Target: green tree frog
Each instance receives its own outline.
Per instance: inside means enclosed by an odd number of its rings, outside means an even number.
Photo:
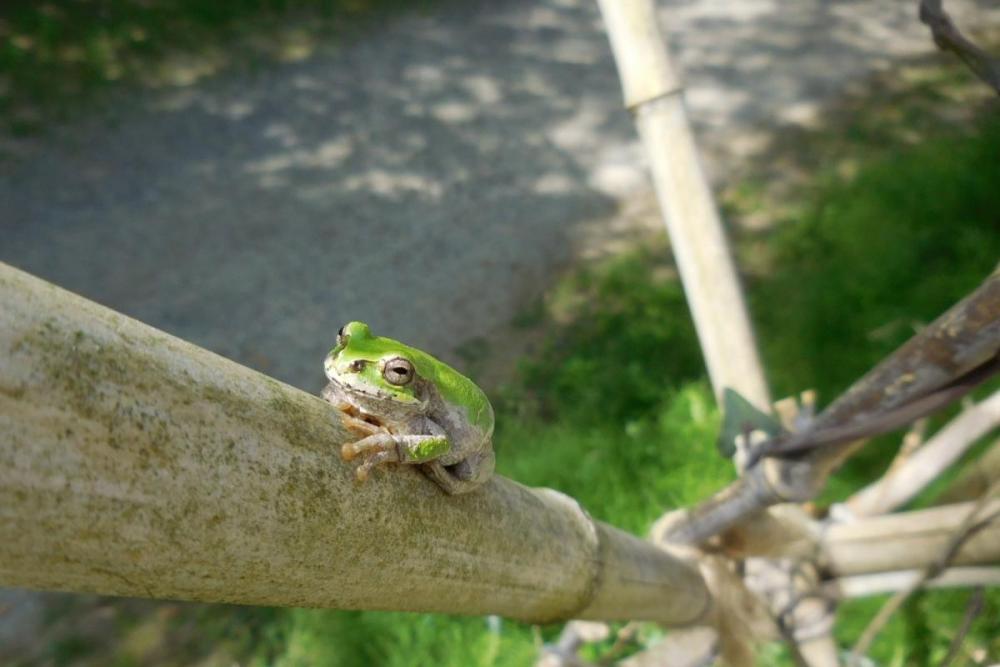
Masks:
[[[491,476],[495,461],[492,445],[494,415],[492,407],[482,390],[465,376],[430,355],[391,339],[373,335],[365,322],[351,322],[340,329],[335,346],[325,359],[324,370],[330,382],[321,392],[322,397],[337,408],[345,427],[361,439],[342,445],[341,456],[346,461],[362,459],[356,470],[357,480],[364,481],[374,467],[390,462],[418,465],[423,472],[449,494],[465,493],[476,488]]]

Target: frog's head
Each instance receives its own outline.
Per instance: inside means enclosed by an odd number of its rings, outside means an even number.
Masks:
[[[324,367],[327,377],[344,391],[360,397],[377,400],[387,400],[402,404],[418,404],[420,400],[417,395],[418,380],[415,362],[410,348],[391,339],[373,336],[367,324],[355,321],[349,323],[340,329],[335,346],[325,359]]]

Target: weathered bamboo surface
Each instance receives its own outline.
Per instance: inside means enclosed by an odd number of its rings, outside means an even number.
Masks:
[[[957,529],[973,507],[975,503],[961,503],[916,511],[861,519],[853,522],[830,525],[823,542],[823,560],[828,571],[835,576],[858,575],[928,567],[933,566],[953,538]],[[956,565],[993,565],[1000,561],[1000,512],[1000,499],[991,501],[982,509],[981,516],[992,518],[962,542],[950,564]]]
[[[336,453],[347,437],[330,406],[314,397],[0,263],[0,581],[1,585],[158,598],[275,605],[496,614],[536,622],[573,618],[651,620],[681,625],[700,618],[711,605],[699,572],[647,542],[593,520],[572,500],[553,491],[529,489],[497,476],[480,491],[457,497],[447,496],[414,469],[382,470],[361,486]],[[317,340],[317,373],[327,342]]]

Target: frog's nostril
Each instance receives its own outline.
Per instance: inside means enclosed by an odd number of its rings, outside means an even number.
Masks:
[[[351,363],[349,367],[352,372],[359,372],[363,369],[365,364],[364,360],[356,360]]]

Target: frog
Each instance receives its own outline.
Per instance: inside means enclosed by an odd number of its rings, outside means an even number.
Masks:
[[[450,366],[427,353],[389,338],[374,335],[365,322],[351,321],[338,331],[335,345],[324,360],[324,372],[329,381],[319,395],[335,407],[345,428],[359,439],[341,445],[340,456],[346,462],[360,461],[355,470],[356,480],[364,483],[374,469],[393,464],[414,465],[448,494],[464,494],[481,487],[492,475],[495,465],[493,446],[494,411],[485,393],[472,381]]]

